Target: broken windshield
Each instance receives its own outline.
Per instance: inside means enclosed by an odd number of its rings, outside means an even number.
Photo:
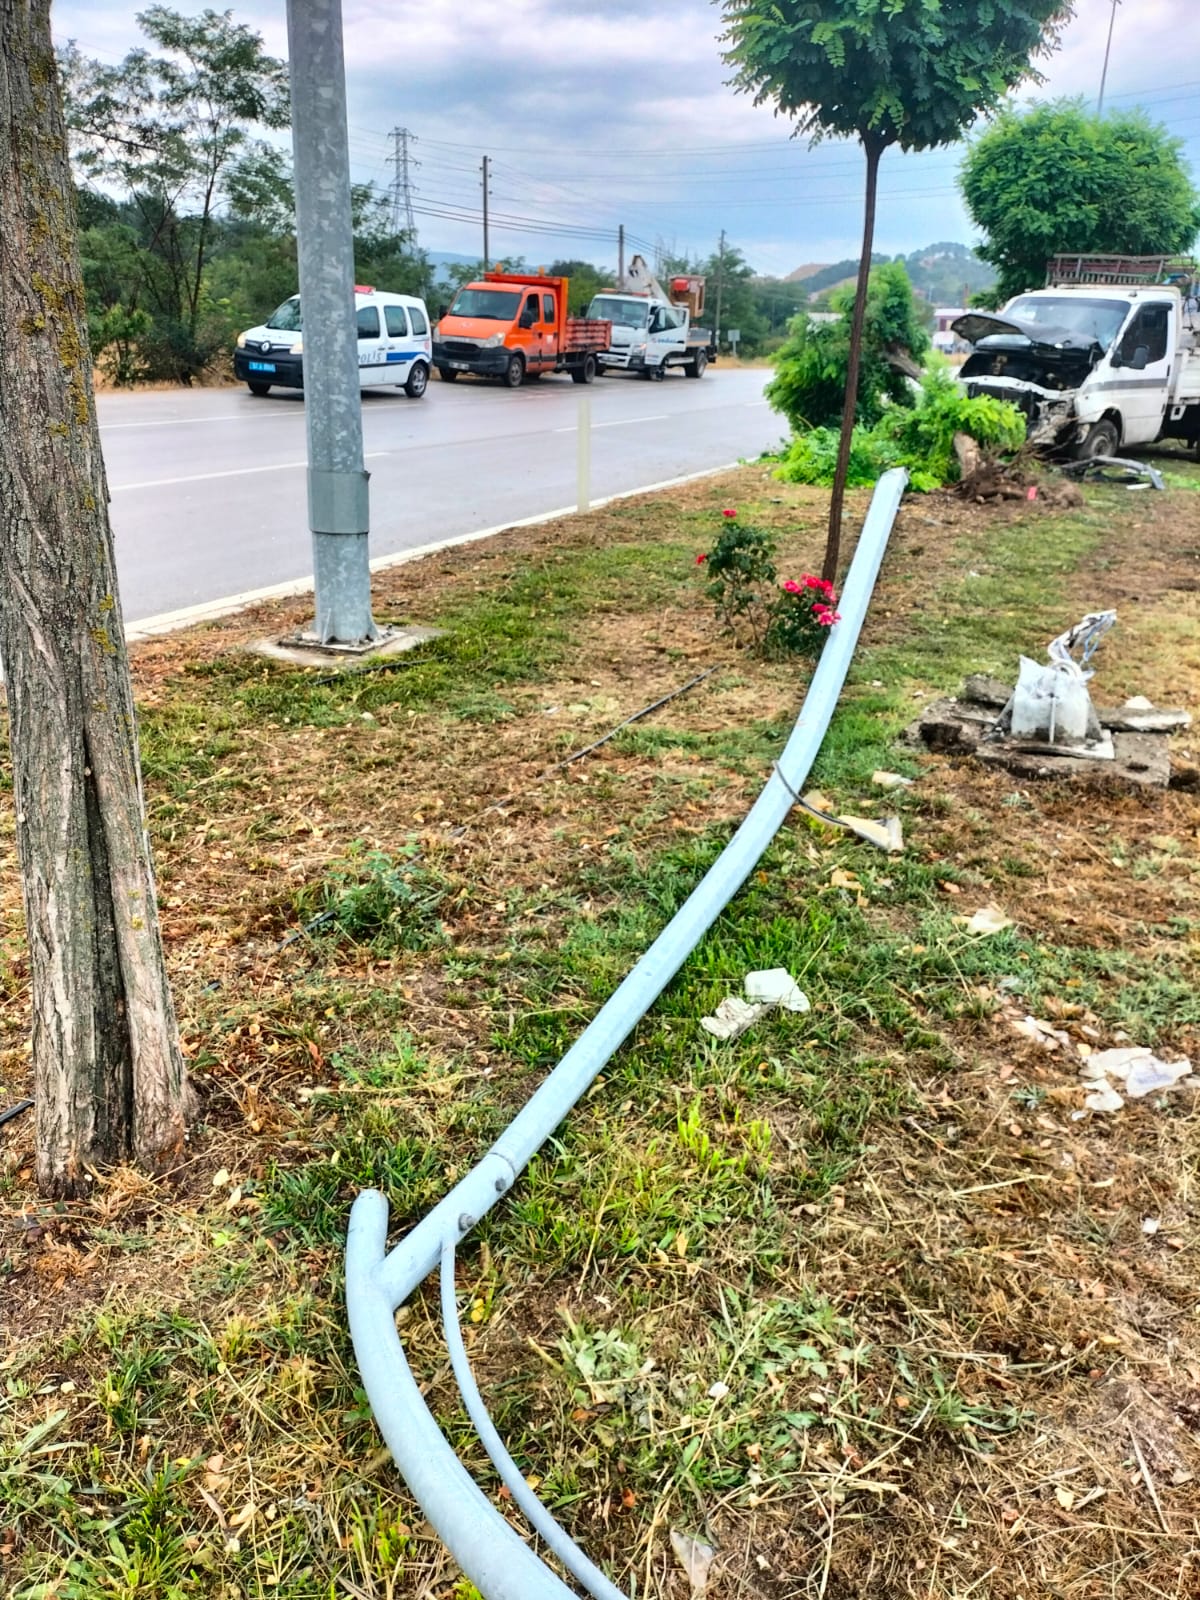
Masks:
[[[1096,344],[1106,350],[1115,338],[1130,309],[1128,302],[1072,296],[1050,296],[1030,294],[1017,297],[999,315],[1016,323],[1031,340],[1051,344],[1082,346]],[[996,335],[981,340],[981,344],[990,344]]]

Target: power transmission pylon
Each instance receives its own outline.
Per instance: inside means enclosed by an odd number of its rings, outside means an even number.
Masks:
[[[416,231],[413,202],[415,198],[411,172],[422,164],[409,151],[410,140],[414,145],[418,140],[408,129],[396,127],[392,131],[393,153],[388,162],[395,166],[395,176],[391,185],[392,198],[391,225],[393,233],[405,232],[410,241],[415,241]]]

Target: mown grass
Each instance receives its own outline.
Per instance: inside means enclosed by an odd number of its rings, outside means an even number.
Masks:
[[[982,1473],[1010,1435],[1034,1435],[1031,1390],[957,1355],[976,1333],[1005,1359],[984,1300],[956,1305],[954,1339],[934,1317],[948,1273],[976,1250],[964,1204],[978,1169],[1022,1195],[1028,1158],[997,1154],[985,1128],[937,1125],[930,1111],[978,1049],[999,988],[1032,1010],[1067,991],[1106,1028],[1150,1041],[1199,1024],[1189,919],[1178,922],[1178,963],[1011,929],[981,941],[961,931],[946,886],[983,892],[987,873],[913,849],[891,859],[801,816],[788,827],[593,1088],[459,1252],[459,1307],[486,1395],[508,1444],[549,1505],[623,1584],[643,1595],[671,1593],[663,1531],[787,1507],[796,1530],[760,1551],[787,1593],[816,1592],[836,1504],[881,1529],[896,1495]],[[730,835],[702,806],[738,775],[765,775],[788,729],[774,714],[716,731],[691,727],[683,704],[614,739],[576,810],[537,816],[540,855],[499,893],[489,847],[418,841],[351,848],[292,896],[294,918],[322,917],[277,979],[188,993],[188,1027],[214,1155],[187,1200],[135,1190],[62,1244],[64,1279],[92,1248],[121,1280],[78,1312],[67,1335],[15,1351],[0,1367],[0,1557],[13,1600],[453,1595],[468,1600],[379,1446],[345,1332],[340,1263],[349,1204],[363,1186],[383,1189],[397,1230],[419,1218],[479,1156],[694,887]],[[450,630],[402,668],[321,684],[232,654],[185,674],[144,716],[155,825],[186,830],[220,793],[235,807],[247,773],[231,759],[244,737],[354,728],[365,716],[442,730],[441,759],[455,760],[458,724],[519,720],[539,687],[576,661],[583,621],[693,605],[692,552],[705,541],[700,515],[665,518],[661,505],[630,508],[622,543],[496,568],[448,600],[437,619]],[[920,770],[894,742],[921,694],[952,687],[965,670],[997,670],[1061,627],[1064,587],[1104,539],[1116,500],[1101,495],[1077,515],[979,522],[931,581],[911,547],[890,579],[908,614],[861,653],[812,777],[840,805],[869,806],[874,769]],[[933,1144],[962,1167],[942,1218],[956,1252],[936,1266],[932,1242],[882,1227],[892,1188],[860,1225],[872,1229],[855,1287],[808,1236],[834,1226],[852,1191],[903,1179],[880,1155],[911,1124],[916,1164]],[[449,1385],[429,1290],[401,1313],[406,1348],[450,1439],[491,1493],[496,1484]],[[736,1043],[716,1044],[697,1025],[752,969],[790,970],[813,1001],[808,1014],[772,1014]],[[1048,1310],[1006,1335],[1032,1375],[1088,1370],[1089,1348],[1064,1350]],[[953,804],[927,788],[886,797],[914,835]],[[686,800],[702,814],[670,843],[663,823]],[[341,758],[386,773],[386,753],[346,747]],[[1043,1091],[1023,1086],[1007,1115],[1040,1111]],[[682,777],[653,770],[677,756],[695,764]],[[438,1022],[437,1043],[421,1038],[414,1016]],[[604,823],[605,848],[581,847]],[[905,1308],[924,1305],[934,1332]]]

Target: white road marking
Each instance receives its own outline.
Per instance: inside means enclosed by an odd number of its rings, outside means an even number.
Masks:
[[[111,494],[151,489],[284,470],[291,470],[308,467],[308,460],[292,461],[237,469],[230,469],[213,472],[109,486]],[[364,459],[376,459],[394,452],[388,451],[377,451],[365,454]]]
[[[128,643],[178,630],[201,621],[213,620],[265,601],[298,596],[312,591],[314,579],[310,576],[250,591],[136,621],[125,628]],[[542,524],[578,513],[576,506],[569,506],[437,541],[370,560],[370,571],[379,572],[459,546],[478,542],[510,530]],[[634,496],[666,490],[732,470],[741,464],[735,461],[643,486],[593,500],[591,510]]]
[[[168,426],[193,426],[205,423],[254,420],[277,420],[288,414],[281,410],[273,412],[244,412],[214,415],[191,418],[175,418],[133,422],[99,423],[100,432]],[[297,411],[293,408],[291,415],[303,415],[303,411]]]
[[[624,418],[606,422],[592,423],[593,431],[602,428],[608,428],[646,422],[671,419],[669,414],[656,414],[639,417]],[[557,434],[578,432],[577,424],[572,426],[555,428],[553,432]]]

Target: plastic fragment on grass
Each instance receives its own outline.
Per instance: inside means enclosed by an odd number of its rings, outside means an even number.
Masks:
[[[1078,1074],[1089,1091],[1083,1104],[1089,1111],[1112,1112],[1123,1108],[1127,1099],[1140,1099],[1157,1092],[1166,1092],[1182,1085],[1186,1087],[1193,1082],[1191,1060],[1186,1058],[1166,1063],[1145,1046],[1126,1046],[1093,1053],[1081,1063]],[[1072,1118],[1078,1120],[1087,1113],[1076,1111]]]
[[[1071,1049],[1071,1037],[1064,1031],[1041,1019],[1027,1015],[1019,1019],[1013,1019],[1012,1026],[1014,1030],[1041,1048],[1051,1051],[1061,1048]]]
[[[791,975],[783,967],[749,972],[744,979],[744,990],[747,1000],[778,1006],[793,1013],[803,1013],[810,1010],[810,1002]]]
[[[1107,1079],[1102,1079],[1094,1090],[1085,1097],[1085,1108],[1098,1113],[1113,1113],[1122,1110],[1125,1103],[1123,1097]]]
[[[702,1600],[707,1595],[710,1572],[715,1555],[714,1547],[696,1536],[671,1528],[670,1539],[673,1552],[690,1585],[692,1600]]]
[[[770,1010],[777,1007],[795,1013],[803,1013],[811,1009],[809,1000],[785,968],[757,970],[746,974],[743,983],[745,997],[729,996],[719,1004],[713,1016],[701,1018],[701,1026],[713,1037],[723,1040],[736,1039]]]
[[[890,816],[878,821],[847,815],[840,815],[834,820],[849,831],[888,853],[897,853],[903,851],[904,846],[902,828],[899,817]]]
[[[834,815],[828,798],[820,790],[813,790],[798,799],[805,811],[827,826],[844,828],[889,853],[894,853],[903,850],[903,836],[899,817],[886,817],[878,821],[850,815]]]
[[[975,912],[971,917],[957,916],[953,918],[954,923],[973,935],[981,937],[991,936],[1013,926],[1013,921],[995,904],[989,903]]]
[[[916,780],[899,774],[882,770],[876,770],[872,775],[872,782],[875,786],[886,789],[894,789],[912,787]]]
[[[721,1002],[712,1016],[701,1018],[701,1027],[715,1038],[726,1041],[738,1038],[771,1009],[767,1004],[750,1004],[736,996],[730,996]]]
[[[1173,1089],[1180,1080],[1191,1075],[1191,1061],[1186,1058],[1169,1064],[1152,1054],[1131,1064],[1125,1083],[1125,1091],[1130,1099],[1139,1099],[1153,1093]]]

